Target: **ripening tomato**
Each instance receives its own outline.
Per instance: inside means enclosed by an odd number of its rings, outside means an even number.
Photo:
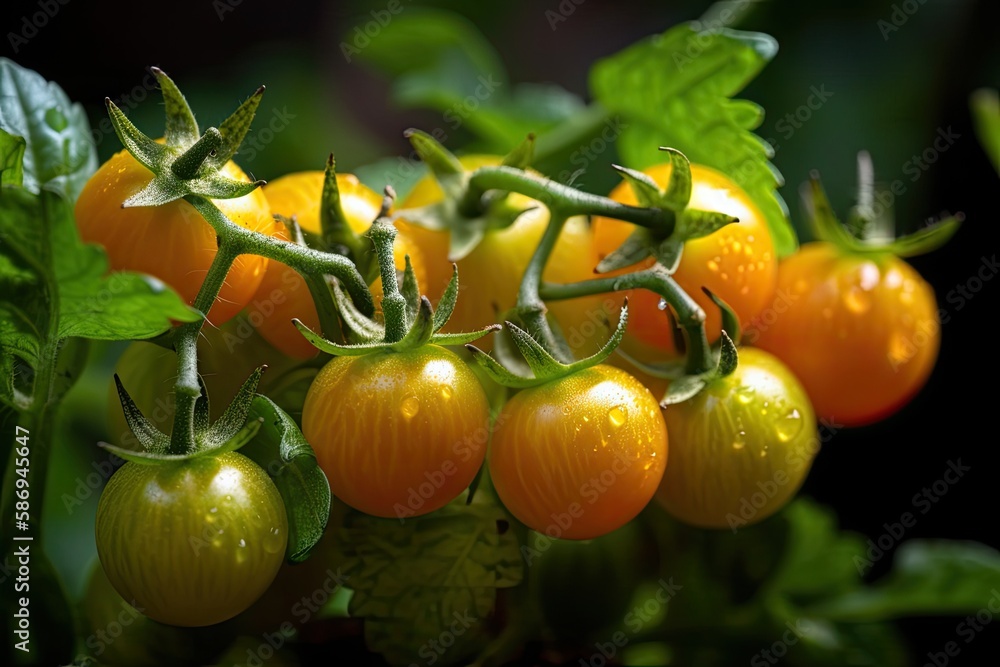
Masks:
[[[217,624],[233,617],[249,607],[268,588],[283,561],[288,537],[288,524],[282,499],[274,483],[257,464],[236,451],[217,455],[151,465],[128,462],[111,477],[99,500],[96,523],[97,552],[110,582],[124,599],[131,601],[149,617],[164,624],[193,627]]]
[[[406,351],[334,358],[324,367],[309,389],[303,411],[302,429],[330,483],[333,494],[355,509],[375,516],[400,518],[423,515],[446,505],[469,486],[483,462],[489,431],[489,404],[476,376],[456,354],[442,347],[429,345]]]
[[[149,184],[152,173],[123,149],[104,163],[86,184],[77,201],[74,213],[82,240],[103,245],[113,270],[129,270],[153,275],[177,291],[189,304],[193,303],[218,249],[215,230],[189,203],[181,199],[156,207],[122,208],[120,204]],[[268,262],[266,258],[253,255],[241,255],[234,263],[208,315],[209,322],[217,326],[235,316],[250,300],[263,278]],[[265,196],[258,189],[241,198],[212,200],[214,204],[234,223],[250,230],[267,233],[273,229],[274,223]],[[232,179],[242,181],[249,180],[235,163],[229,161],[220,172]]]
[[[510,399],[498,417],[489,454],[489,468],[494,485],[505,506],[524,524],[551,537],[586,540],[608,533],[634,518],[649,502],[661,480],[667,460],[667,431],[656,398],[630,374],[612,366],[600,365],[521,391]]]
[[[444,332],[472,331],[497,322],[500,315],[515,306],[520,281],[549,221],[548,209],[538,201],[513,192],[507,201],[516,208],[537,207],[521,215],[507,228],[487,231],[484,237],[471,253],[457,262],[463,297],[459,298],[452,316]],[[561,301],[551,301],[546,304],[572,349],[581,354],[592,354],[605,342],[610,332],[606,324],[607,313],[620,305],[620,300],[610,300],[604,294]],[[587,221],[583,216],[567,220],[543,274],[544,280],[556,283],[568,283],[591,279],[598,260]],[[427,261],[429,285],[428,294],[434,301],[440,296],[452,275],[449,259],[449,232],[431,230],[401,221],[397,224],[409,233],[421,249]],[[436,180],[429,176],[418,182],[400,208],[414,208],[440,201],[443,194]],[[502,158],[496,156],[474,155],[459,159],[466,169],[500,165]],[[486,350],[490,349],[493,341],[485,339],[476,344]]]
[[[714,211],[736,216],[740,222],[728,225],[708,236],[686,242],[674,279],[706,311],[706,332],[713,343],[721,335],[721,315],[719,310],[703,292],[701,287],[707,287],[733,308],[744,326],[771,302],[776,283],[777,259],[765,218],[751,199],[736,183],[720,172],[702,165],[691,164],[692,189],[689,207],[696,209]],[[651,291],[635,290],[630,294],[629,326],[621,348],[639,359],[650,360],[677,354],[666,314],[659,309],[660,297]],[[634,225],[609,218],[596,217],[593,224],[598,256],[603,258],[618,248],[634,229]],[[672,166],[668,162],[644,170],[661,188],[668,184]],[[626,204],[636,205],[637,201],[629,185],[623,182],[611,192],[610,198]],[[652,266],[653,260],[649,259],[622,273]]]
[[[264,338],[281,351],[295,359],[310,359],[319,352],[301,334],[291,322],[296,317],[314,331],[320,331],[319,316],[306,283],[295,270],[279,262],[271,262],[248,310],[248,317]],[[321,233],[320,214],[322,192],[325,176],[323,171],[308,171],[290,174],[277,179],[265,186],[264,191],[273,213],[296,219],[303,230],[316,234]],[[362,184],[352,174],[337,174],[342,209],[352,230],[357,233],[364,233],[379,214],[383,198]],[[419,284],[426,279],[423,259],[416,245],[403,233],[399,233],[394,243],[394,263],[398,271],[405,269],[405,257],[409,255]],[[383,296],[380,276],[371,287],[377,305]],[[290,238],[284,224],[277,224],[272,234],[286,241]]]
[[[736,528],[757,522],[773,514],[792,498],[807,474],[819,446],[814,412],[805,391],[791,372],[778,359],[763,351],[751,348],[741,348],[737,369],[730,375],[717,379],[692,399],[666,407],[664,415],[671,441],[670,462],[656,497],[672,515],[687,523],[706,528]]]
[[[819,415],[837,424],[860,426],[886,417],[907,403],[925,384],[933,368],[940,344],[940,323],[933,289],[908,263],[890,254],[853,254],[828,243],[809,243],[780,263],[777,295],[773,309],[763,312],[748,331],[748,340],[783,360],[802,381]]]

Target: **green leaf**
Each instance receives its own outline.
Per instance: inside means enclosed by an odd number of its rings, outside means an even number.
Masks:
[[[909,540],[897,548],[892,571],[872,586],[819,602],[809,609],[810,614],[839,621],[862,622],[886,620],[909,616],[975,613],[993,603],[1000,604],[1000,551],[979,543],[938,540]]]
[[[365,633],[368,646],[394,664],[406,665],[424,660],[419,651],[430,641],[448,632],[458,643],[449,649],[449,663],[465,655],[483,641],[483,629],[492,614],[498,588],[515,587],[523,577],[523,563],[514,531],[509,529],[509,517],[486,493],[479,493],[471,506],[459,499],[440,510],[421,516],[400,520],[376,518],[352,511],[348,513],[334,543],[354,594],[348,607],[352,616],[365,618]]]
[[[625,163],[640,170],[664,159],[655,151],[659,145],[678,148],[693,162],[711,166],[729,175],[748,193],[766,218],[778,253],[783,256],[796,249],[797,241],[784,203],[776,191],[783,179],[768,161],[774,151],[751,131],[760,125],[764,112],[751,102],[731,99],[757,75],[778,50],[774,39],[765,34],[728,30],[698,33],[689,25],[680,25],[663,34],[643,41],[595,64],[591,71],[590,86],[595,98],[612,114],[619,114],[628,122],[619,139],[618,150]]]
[[[267,397],[258,395],[251,405],[249,418],[263,420],[259,431],[252,441],[241,449],[241,453],[253,460],[265,470],[274,482],[282,496],[288,517],[289,531],[287,558],[293,562],[303,561],[322,536],[330,515],[331,499],[329,483],[316,461],[315,454],[292,418]]]
[[[862,570],[858,568],[864,563],[864,543],[859,535],[839,531],[835,512],[806,499],[797,499],[782,512],[790,524],[787,549],[779,570],[767,584],[766,594],[783,596],[798,604],[859,588],[862,583]]]
[[[1000,173],[1000,93],[995,89],[982,88],[972,94],[970,102],[977,133],[984,150],[992,162],[999,175]]]
[[[60,339],[71,337],[110,340],[150,338],[170,328],[172,321],[186,322],[200,319],[201,315],[183,303],[177,295],[158,280],[149,276],[125,272],[108,274],[108,263],[102,248],[81,243],[74,223],[70,203],[54,193],[48,191],[35,195],[21,188],[11,187],[0,192],[0,236],[5,237],[0,252],[14,266],[32,265],[36,277],[33,290],[21,289],[11,294],[10,302],[16,307],[22,306],[26,313],[49,308],[36,302],[40,298],[56,298],[59,310],[58,330],[50,333]]]
[[[61,192],[73,203],[90,176],[97,168],[97,156],[86,115],[82,107],[71,102],[59,86],[5,58],[0,58],[0,129],[11,135],[24,138],[26,145],[23,163],[23,186],[34,193],[46,188]]]
[[[0,128],[0,186],[7,185],[21,185],[23,181],[23,165],[26,143],[22,137],[12,135]]]
[[[960,213],[936,222],[915,232],[898,238],[886,245],[885,249],[900,257],[912,257],[928,253],[944,245],[957,231],[964,219],[964,215]]]

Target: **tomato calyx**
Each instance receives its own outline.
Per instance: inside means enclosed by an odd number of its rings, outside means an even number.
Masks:
[[[195,402],[193,418],[196,448],[186,452],[174,454],[171,450],[171,437],[161,431],[142,413],[124,387],[117,373],[114,377],[127,425],[143,448],[140,452],[101,442],[100,446],[127,461],[152,465],[186,460],[206,456],[215,456],[241,448],[254,438],[261,426],[263,419],[247,419],[258,384],[266,366],[262,366],[253,372],[244,383],[231,403],[219,419],[210,424],[209,399],[207,389],[202,378],[198,377],[201,392]]]
[[[496,191],[481,193],[470,186],[469,180],[474,171],[467,171],[457,157],[427,133],[410,128],[404,134],[410,141],[418,155],[429,167],[444,195],[440,201],[424,206],[405,210],[397,215],[410,223],[432,230],[449,232],[449,261],[456,262],[470,254],[482,240],[488,231],[507,228],[523,214],[535,208],[514,206],[508,200],[508,192]],[[530,164],[534,148],[534,135],[529,136],[501,162],[502,166],[524,169]]]
[[[847,225],[841,222],[832,208],[817,171],[811,173],[805,198],[813,231],[819,240],[831,243],[846,254],[857,254],[894,255],[898,257],[911,257],[928,253],[944,245],[957,231],[965,216],[960,212],[952,215],[946,212],[926,226],[912,233],[899,236],[895,234],[892,211],[875,203],[875,191],[874,172],[869,154],[863,150],[858,156],[858,203],[849,213]]]
[[[164,98],[166,118],[164,141],[156,141],[140,131],[108,97],[105,101],[113,127],[123,145],[134,158],[154,174],[147,186],[123,202],[122,207],[159,206],[189,195],[199,195],[213,199],[226,199],[243,197],[262,185],[265,181],[241,182],[223,175],[220,170],[235,154],[247,132],[262,98],[264,88],[260,86],[219,128],[211,127],[202,133],[186,100],[174,82],[161,70],[154,67],[151,71],[159,83]]]
[[[596,353],[586,358],[568,363],[559,360],[525,330],[510,321],[505,321],[505,326],[531,375],[519,371],[511,370],[508,366],[516,367],[522,364],[505,359],[506,365],[482,350],[470,344],[465,347],[472,353],[473,358],[490,378],[502,386],[519,389],[540,385],[601,364],[614,352],[620,343],[627,327],[628,315],[628,298],[623,304],[616,329],[608,340]]]
[[[741,341],[742,329],[737,314],[728,304],[706,287],[702,287],[703,291],[722,312],[722,328],[719,342],[713,349],[712,354],[717,360],[713,368],[700,373],[685,373],[684,364],[667,362],[658,364],[646,363],[634,358],[620,349],[619,354],[641,371],[651,376],[671,380],[660,402],[661,407],[683,402],[692,398],[716,380],[727,377],[735,371],[738,365],[737,347]]]
[[[405,267],[401,290],[398,284],[392,245],[398,231],[387,215],[395,194],[388,187],[381,212],[366,234],[373,246],[382,280],[383,298],[382,302],[383,322],[373,319],[360,312],[340,285],[335,282],[331,285],[334,301],[352,341],[351,343],[339,343],[328,340],[297,319],[292,321],[305,338],[319,350],[338,356],[356,356],[378,352],[400,352],[417,348],[423,345],[464,345],[500,328],[497,324],[473,331],[458,333],[440,333],[453,312],[458,296],[458,269],[454,264],[452,276],[435,310],[428,298],[420,293],[420,288],[408,254],[405,259]]]
[[[639,227],[615,250],[601,260],[596,269],[596,273],[605,273],[629,267],[652,256],[671,274],[676,271],[682,257],[683,245],[686,241],[710,235],[726,225],[739,222],[737,217],[721,213],[689,208],[692,186],[691,166],[688,158],[678,150],[662,146],[660,150],[666,152],[672,164],[672,168],[668,185],[661,190],[649,175],[618,165],[614,167],[631,188],[641,206],[674,212],[672,223],[657,227]]]

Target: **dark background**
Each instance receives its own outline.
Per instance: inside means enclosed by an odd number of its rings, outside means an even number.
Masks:
[[[787,180],[783,193],[801,232],[797,188],[812,168],[820,169],[835,207],[843,213],[852,203],[856,151],[870,149],[880,181],[904,180],[908,190],[895,202],[898,228],[911,229],[946,210],[965,212],[968,221],[946,248],[911,261],[937,291],[939,306],[948,311],[939,361],[927,388],[901,412],[876,426],[837,432],[820,454],[802,492],[838,509],[842,526],[876,538],[905,511],[914,511],[913,496],[940,479],[952,459],[972,468],[907,532],[906,538],[971,539],[1000,547],[996,471],[997,359],[991,332],[1000,279],[989,281],[959,309],[953,290],[966,283],[997,250],[997,199],[1000,183],[973,134],[968,106],[969,92],[980,86],[1000,87],[1000,11],[992,0],[918,0],[861,2],[777,0],[757,6],[738,27],[774,34],[782,50],[741,96],[763,105],[768,115],[757,133],[778,143],[774,161]],[[385,157],[410,152],[401,131],[410,126],[436,127],[441,114],[393,107],[388,80],[357,61],[346,63],[339,43],[386,2],[260,2],[232,0],[159,3],[69,1],[15,53],[7,34],[23,30],[23,18],[39,11],[38,1],[5,2],[0,53],[60,84],[72,98],[84,104],[97,128],[103,117],[103,97],[119,100],[141,86],[149,64],[164,68],[185,92],[204,125],[217,123],[261,82],[269,87],[257,119],[261,127],[278,112],[296,116],[267,149],[240,164],[260,178],[271,179],[290,170],[321,168],[327,152],[335,150],[342,171]],[[514,82],[555,82],[586,98],[588,65],[641,38],[702,14],[707,1],[650,2],[586,0],[553,32],[545,15],[558,1],[484,3],[400,1],[407,11],[420,5],[452,9],[468,17],[498,51]],[[956,639],[957,617],[906,620],[902,624],[918,658]],[[950,128],[960,136],[914,184],[903,170],[907,159],[931,146],[939,130]],[[813,86],[833,92],[832,98],[788,138],[777,123],[807,100]],[[976,666],[997,652],[1000,623],[993,623],[951,663]],[[147,133],[159,132],[160,97],[144,90],[145,101],[126,111]],[[589,189],[604,193],[614,182],[608,154],[592,166],[584,181]],[[878,21],[890,19],[895,7],[913,14],[885,40]],[[102,160],[119,147],[116,137],[98,136]],[[886,572],[890,557],[877,562],[872,576]],[[463,138],[456,133],[448,145],[460,149]]]

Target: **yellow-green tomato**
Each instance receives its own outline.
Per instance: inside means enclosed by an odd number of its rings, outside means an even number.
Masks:
[[[283,560],[288,534],[287,515],[279,492],[262,468],[238,452],[151,465],[128,462],[112,476],[98,504],[96,531],[98,555],[110,582],[124,599],[131,601],[149,617],[164,624],[193,627],[217,624],[234,616],[250,606],[271,584]]]
[[[636,516],[652,498],[663,475],[667,457],[667,431],[657,402],[648,389],[628,373],[612,366],[600,365],[521,391],[509,400],[497,420],[489,455],[491,479],[504,505],[523,523],[547,536],[571,539],[589,539],[611,532]]]
[[[671,440],[671,459],[656,497],[672,515],[684,522],[702,527],[734,529],[761,521],[783,507],[794,495],[808,473],[819,444],[814,413],[806,392],[789,369],[771,354],[753,348],[741,348],[737,368],[731,375],[715,380],[694,398],[665,408],[664,415]]]
[[[332,493],[353,508],[375,516],[401,518],[425,514],[444,506],[463,492],[473,480],[484,459],[489,432],[489,403],[477,378],[456,354],[439,346],[429,345],[407,351],[335,358],[324,367],[309,389],[303,410],[302,429],[330,483]]]

